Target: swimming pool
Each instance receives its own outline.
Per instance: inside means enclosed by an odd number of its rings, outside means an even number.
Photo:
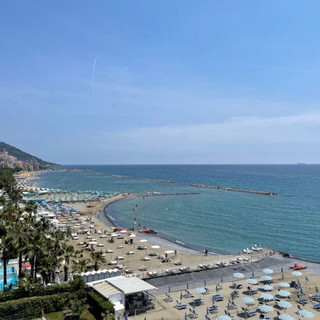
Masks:
[[[14,267],[9,267],[11,268],[7,268],[7,286],[9,287],[11,284],[13,287],[17,285],[18,279],[17,274]],[[4,290],[3,275],[3,269],[0,269],[0,291],[2,291]]]

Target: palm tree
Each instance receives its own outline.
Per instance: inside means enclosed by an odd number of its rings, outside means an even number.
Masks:
[[[98,251],[94,252],[91,252],[90,254],[92,261],[93,259],[94,265],[94,269],[96,272],[99,268],[99,264],[102,263],[106,263],[106,259],[104,258],[103,253],[102,251]]]
[[[86,272],[88,269],[89,260],[85,259],[80,259],[82,260],[72,260],[73,264],[73,272],[75,273],[79,273]]]
[[[75,256],[76,252],[73,246],[71,245],[65,245],[63,246],[64,254],[65,263],[64,266],[64,280],[65,282],[68,281],[68,270],[71,258],[74,256]]]

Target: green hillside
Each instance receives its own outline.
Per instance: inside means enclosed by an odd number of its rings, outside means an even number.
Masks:
[[[18,160],[23,161],[31,162],[35,162],[39,163],[40,166],[45,167],[56,165],[55,163],[48,162],[41,159],[32,155],[22,151],[19,149],[4,142],[0,142],[0,152],[3,152],[5,148],[5,150],[9,153],[8,154],[17,158]]]

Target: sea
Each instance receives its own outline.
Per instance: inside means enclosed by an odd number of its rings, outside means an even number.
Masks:
[[[296,165],[99,165],[65,166],[61,168],[90,170],[86,171],[57,171],[40,173],[36,182],[41,187],[78,191],[92,190],[125,193],[149,193],[150,196],[130,198],[113,203],[107,210],[118,226],[140,228],[145,227],[154,229],[161,235],[169,239],[199,249],[207,249],[218,254],[231,254],[256,245],[285,251],[296,257],[320,262],[320,165],[310,165],[298,164]],[[200,184],[274,192],[278,195],[272,196],[194,187],[190,184]],[[142,178],[174,181],[174,183],[168,183],[139,179]]]

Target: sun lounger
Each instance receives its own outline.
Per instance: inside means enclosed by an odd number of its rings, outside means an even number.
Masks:
[[[179,304],[175,306],[178,310],[187,309],[187,305],[185,304],[183,304],[179,303]]]
[[[247,317],[252,317],[256,315],[258,313],[255,311],[251,311],[246,313]]]
[[[208,311],[211,313],[217,313],[218,311],[218,306],[214,305],[209,307],[208,306]]]
[[[203,304],[204,302],[204,300],[199,298],[197,298],[192,301],[192,305],[199,306]]]
[[[218,302],[219,301],[223,301],[224,299],[224,297],[220,295],[213,295],[212,298],[212,300]]]
[[[173,300],[173,299],[170,295],[166,294],[166,297],[164,299],[165,302],[172,302]]]
[[[314,309],[319,310],[320,308],[320,304],[318,303],[319,304],[314,304],[313,307]]]

